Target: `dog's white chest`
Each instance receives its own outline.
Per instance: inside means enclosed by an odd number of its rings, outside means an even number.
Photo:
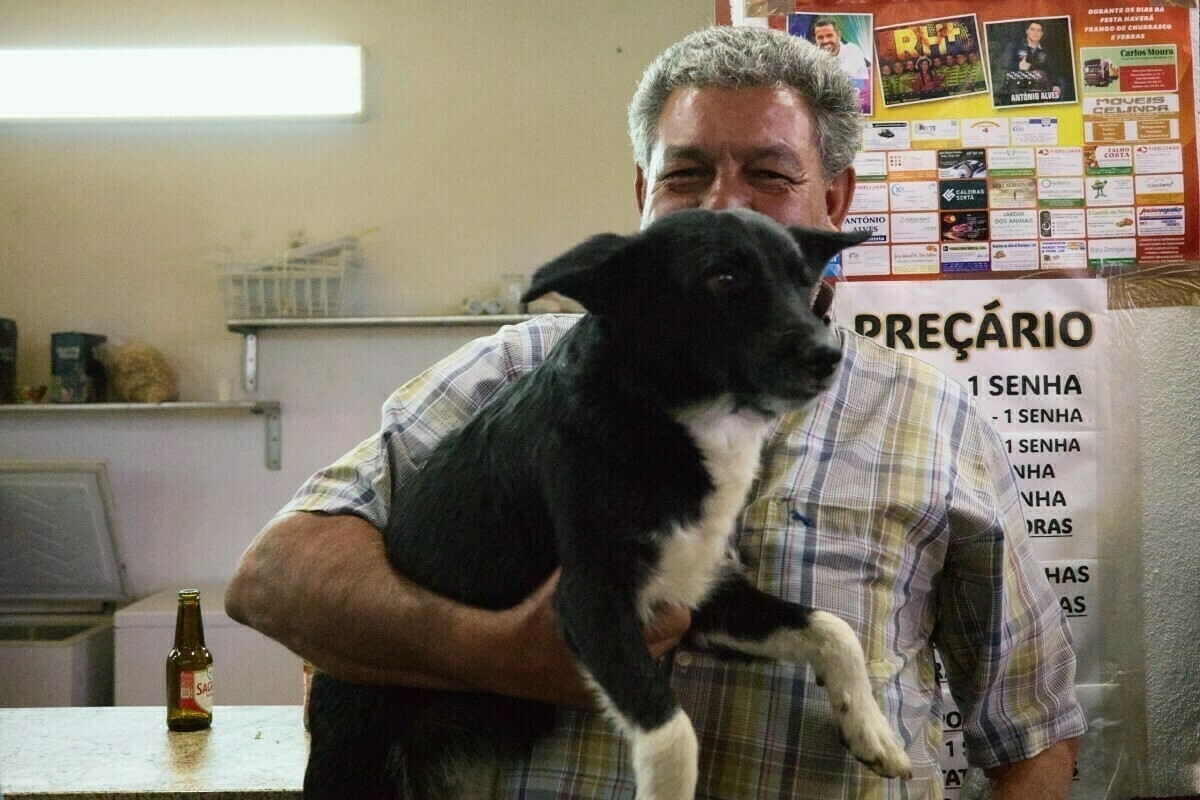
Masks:
[[[675,526],[668,534],[662,549],[656,573],[643,589],[639,600],[643,617],[650,618],[657,603],[681,604],[693,608],[700,605],[716,581],[727,558],[728,543],[750,487],[758,471],[762,445],[770,424],[755,412],[735,412],[726,407],[719,408],[707,407],[679,415],[679,421],[688,428],[702,455],[714,488],[704,501],[700,519],[693,524]]]

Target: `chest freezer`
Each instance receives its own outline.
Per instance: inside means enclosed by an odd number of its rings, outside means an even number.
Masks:
[[[0,707],[111,706],[113,699],[113,615],[116,607],[127,598],[125,574],[113,528],[112,498],[103,461],[72,462],[0,462]]]

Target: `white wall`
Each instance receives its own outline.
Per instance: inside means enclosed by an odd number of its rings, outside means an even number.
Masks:
[[[502,273],[526,271],[587,234],[637,226],[623,113],[644,64],[665,45],[710,20],[710,0],[431,4],[362,0],[339,2],[60,0],[53,3],[0,3],[0,46],[356,42],[367,47],[368,119],[361,123],[60,124],[0,126],[0,313],[20,325],[20,384],[48,382],[50,332],[72,329],[146,339],[164,351],[180,373],[184,399],[214,399],[218,381],[240,373],[240,337],[228,332],[205,251],[214,241],[270,252],[300,228],[313,239],[378,225],[365,244],[371,261],[366,312],[448,312],[464,295],[486,293]],[[246,543],[308,474],[375,430],[380,405],[394,387],[484,329],[275,331],[260,337],[260,397],[283,403],[283,470],[264,468],[262,420],[248,415],[0,415],[0,459],[100,458],[109,461],[117,506],[117,525],[134,593],[227,578]],[[1145,630],[1113,632],[1146,642],[1146,737],[1152,749],[1150,789],[1163,795],[1190,791],[1190,765],[1200,759],[1200,703],[1195,680],[1196,642],[1200,640],[1200,507],[1199,308],[1142,310],[1132,315],[1142,374],[1138,454],[1141,464]]]
[[[646,62],[667,43],[709,22],[712,5],[704,0],[657,2],[458,4],[311,1],[194,3],[67,0],[58,3],[0,3],[0,46],[286,43],[350,42],[365,45],[367,57],[366,122],[84,123],[5,125],[0,131],[0,183],[4,313],[21,325],[21,382],[47,376],[50,332],[71,329],[145,338],[166,351],[181,373],[185,398],[212,397],[216,378],[233,370],[237,344],[222,328],[223,313],[206,253],[217,242],[266,255],[281,251],[292,231],[304,230],[312,240],[378,226],[365,244],[374,263],[366,312],[444,312],[456,308],[464,296],[489,293],[504,272],[525,272],[584,236],[604,229],[634,229],[633,170],[625,128],[625,105]]]
[[[1150,786],[1160,794],[1191,794],[1200,791],[1200,684],[1197,680],[1197,663],[1200,658],[1200,344],[1200,285],[1191,307],[1135,312],[1142,376],[1140,456],[1142,461],[1142,550],[1146,707]]]
[[[48,383],[50,333],[72,329],[147,340],[163,351],[178,371],[184,400],[213,400],[220,380],[239,380],[242,339],[226,330],[213,267],[204,260],[214,242],[266,255],[282,250],[291,232],[303,229],[312,240],[378,226],[363,244],[369,260],[360,313],[449,313],[468,295],[486,296],[506,272],[525,272],[595,231],[636,229],[632,161],[624,120],[629,97],[647,62],[668,43],[710,22],[710,1],[488,4],[482,3],[317,2],[312,0],[187,3],[122,0],[64,0],[53,3],[0,3],[0,47],[360,42],[366,49],[367,118],[364,122],[37,123],[0,125],[0,314],[19,325],[18,385]],[[259,398],[281,400],[283,408],[283,470],[271,473],[263,467],[263,420],[249,415],[0,416],[0,458],[103,458],[111,464],[119,528],[134,592],[140,596],[184,581],[225,579],[250,538],[309,474],[372,432],[381,403],[394,388],[484,329],[281,332],[261,336]]]

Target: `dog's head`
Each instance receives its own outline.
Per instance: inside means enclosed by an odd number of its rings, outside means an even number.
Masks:
[[[841,356],[836,338],[810,308],[813,290],[828,260],[841,249],[861,242],[867,235],[794,227],[789,229],[756,212],[687,210],[668,214],[635,235],[603,234],[590,239],[536,271],[526,300],[554,291],[579,301],[596,320],[597,336],[626,387],[673,407],[729,395],[739,405],[776,413],[805,404],[827,387]]]

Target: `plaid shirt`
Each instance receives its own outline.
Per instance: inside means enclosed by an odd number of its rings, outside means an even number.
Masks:
[[[838,328],[844,357],[834,386],[805,411],[783,416],[767,443],[760,477],[738,524],[737,542],[745,567],[760,588],[790,600],[837,613],[858,632],[866,653],[868,669],[886,714],[906,742],[916,777],[908,782],[878,778],[849,757],[831,723],[827,699],[805,664],[723,662],[701,653],[679,650],[672,664],[672,683],[700,738],[699,798],[942,798],[943,777],[937,759],[942,742],[941,703],[931,642],[936,641],[955,701],[963,715],[965,745],[972,765],[988,767],[1029,757],[1062,739],[1081,735],[1085,726],[1073,689],[1075,661],[1065,620],[1027,538],[1016,486],[999,437],[961,387],[922,362]],[[459,425],[506,383],[534,368],[575,319],[548,315],[474,342],[397,391],[384,407],[382,432],[309,480],[285,509],[356,514],[383,528],[393,483],[412,474],[441,436]],[[633,800],[634,783],[627,751],[599,715],[563,710],[555,734],[537,743],[529,761],[508,765],[496,797],[532,800]]]

